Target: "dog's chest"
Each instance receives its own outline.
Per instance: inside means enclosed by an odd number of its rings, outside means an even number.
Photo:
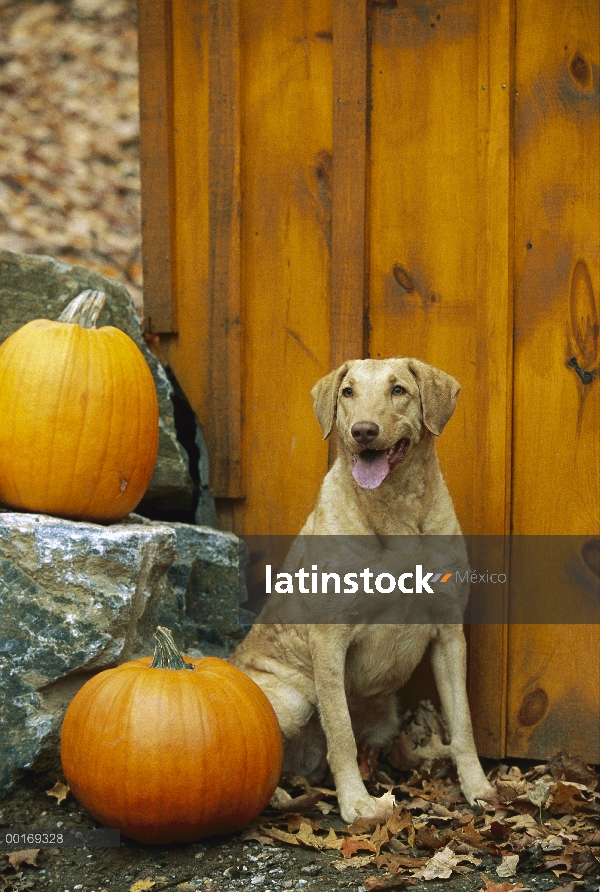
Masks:
[[[428,625],[398,625],[376,625],[359,627],[347,652],[346,667],[346,688],[349,695],[355,693],[363,698],[396,691],[404,685],[421,659],[432,636],[432,627]]]

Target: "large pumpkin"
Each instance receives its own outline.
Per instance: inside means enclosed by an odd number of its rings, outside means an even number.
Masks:
[[[261,811],[274,793],[280,774],[283,754],[282,739],[276,715],[261,688],[226,661],[216,658],[182,659],[168,630],[158,627],[155,661],[148,657],[99,673],[82,687],[69,706],[62,727],[61,754],[65,777],[76,798],[99,822],[144,843],[189,842],[204,836],[241,829]]]
[[[0,501],[7,506],[76,519],[96,521],[118,521],[136,507],[149,484],[155,464],[158,440],[158,408],[154,379],[140,350],[127,334],[112,326],[95,327],[105,299],[103,292],[85,291],[69,304],[57,322],[37,318],[10,335],[0,347]]]

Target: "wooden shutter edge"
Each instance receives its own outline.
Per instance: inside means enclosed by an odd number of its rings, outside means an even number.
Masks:
[[[138,4],[139,50],[141,205],[144,318],[144,329],[151,333],[173,333],[177,331],[177,314],[175,298],[173,259],[174,219],[174,181],[172,131],[172,47],[171,8],[169,0],[144,0]]]
[[[209,84],[209,264],[210,336],[208,419],[206,434],[211,454],[211,492],[217,498],[242,498],[244,494],[242,480],[242,400],[241,377],[242,346],[241,265],[241,195],[240,172],[241,130],[240,99],[240,0],[208,0]]]

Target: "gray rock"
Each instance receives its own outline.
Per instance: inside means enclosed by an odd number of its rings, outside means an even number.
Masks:
[[[199,653],[226,658],[246,632],[240,624],[240,603],[246,600],[245,584],[240,572],[240,563],[245,566],[244,543],[234,535],[205,526],[197,526],[180,523],[170,523],[169,528],[176,534],[176,555],[167,575],[173,590],[178,612],[177,619],[183,633],[183,640],[176,642],[193,654]],[[161,524],[130,514],[128,521],[141,522],[150,527]],[[139,632],[142,638],[154,632],[153,619],[146,629],[145,621]]]
[[[175,613],[174,594],[166,576],[175,557],[176,535],[168,526],[120,525],[102,526],[72,522],[43,515],[3,512],[0,517],[0,724],[4,732],[0,741],[0,792],[8,788],[19,770],[56,762],[62,719],[67,703],[92,672],[113,666],[150,644],[140,640],[139,622],[142,616],[160,616],[163,611]]]
[[[162,367],[156,358],[149,350],[143,338],[140,322],[129,294],[123,285],[86,268],[64,264],[50,257],[16,254],[0,250],[0,344],[14,331],[35,318],[57,319],[64,308],[78,294],[87,288],[106,292],[106,304],[99,318],[99,325],[112,325],[126,332],[142,351],[154,376],[159,404],[159,447],[156,467],[145,499],[161,499],[168,497],[182,509],[192,508],[193,485],[188,468],[188,458],[178,441],[175,432],[171,394],[172,388]]]
[[[121,523],[105,526],[64,520],[42,515],[0,511],[0,760],[0,796],[11,788],[25,770],[42,771],[59,767],[59,738],[64,712],[75,693],[92,674],[130,659],[153,652],[152,636],[158,624],[170,628],[178,645],[193,656],[214,654],[225,658],[245,632],[238,622],[240,544],[235,536],[205,527],[159,523],[132,514]]]

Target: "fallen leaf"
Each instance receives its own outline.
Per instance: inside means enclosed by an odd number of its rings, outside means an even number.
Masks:
[[[433,857],[427,863],[423,868],[413,873],[413,875],[423,880],[440,879],[447,879],[455,872],[463,874],[471,872],[473,868],[464,866],[461,862],[467,861],[476,866],[481,863],[481,859],[468,855],[455,854],[448,845],[446,848],[437,851]]]
[[[382,846],[387,844],[390,838],[390,834],[387,828],[387,825],[381,826],[377,825],[369,840],[375,848],[377,856],[379,854]]]
[[[508,782],[497,780],[494,786],[496,795],[499,801],[503,803],[510,803],[518,797],[527,793],[528,789],[527,781],[523,780],[517,780]]]
[[[57,781],[54,786],[50,789],[46,791],[46,794],[56,798],[58,804],[62,803],[66,798],[71,789],[68,786],[61,782]]]
[[[148,878],[143,880],[139,880],[133,884],[130,888],[130,892],[143,892],[150,889],[156,885],[156,881],[152,879]]]
[[[575,892],[576,889],[585,885],[585,883],[581,881],[575,881],[560,887],[554,887],[553,892]]]
[[[433,830],[426,826],[427,827],[421,827],[416,834],[415,841],[419,848],[430,848],[437,849],[444,848],[449,842],[453,838],[450,832],[446,831],[440,836]]]
[[[512,892],[512,890],[519,890],[519,892],[531,892],[530,887],[525,887],[519,882],[513,884],[506,881],[502,883],[498,884],[483,874],[483,879],[485,883],[485,892]]]
[[[571,858],[570,873],[583,876],[590,875],[600,875],[600,859],[594,855],[591,851],[583,849],[579,849],[571,853]]]
[[[487,844],[486,838],[477,830],[475,828],[472,820],[465,826],[461,827],[455,832],[454,837],[455,840],[461,843],[465,843],[470,846],[477,847],[481,847]]]
[[[343,871],[349,868],[361,868],[374,862],[374,855],[367,855],[365,856],[359,856],[349,859],[339,860],[331,862],[331,865],[339,871]]]
[[[260,830],[266,837],[292,845],[299,845],[300,843],[295,834],[289,833],[272,827],[268,827],[261,825]]]
[[[299,841],[302,845],[320,850],[325,847],[325,838],[316,836],[310,822],[306,821],[303,821],[296,836]]]
[[[324,840],[324,848],[327,849],[340,850],[343,844],[344,840],[337,837],[333,828],[330,828],[328,835]]]
[[[263,845],[273,845],[273,839],[262,832],[258,826],[251,825],[245,829],[239,838],[243,841],[256,841]]]
[[[394,854],[381,854],[376,858],[375,863],[378,868],[384,868],[392,873],[396,873],[401,870],[408,869],[412,869],[424,866],[429,859],[427,858],[421,858],[403,855],[395,855]]]
[[[569,781],[574,781],[583,784],[590,791],[597,789],[600,784],[600,778],[598,774],[580,758],[569,754],[565,751],[561,750],[551,757],[547,765],[553,776]]]
[[[345,859],[349,859],[359,851],[366,851],[377,854],[376,848],[370,841],[365,838],[353,837],[349,837],[343,841],[340,851]]]
[[[13,867],[15,871],[18,871],[23,864],[31,866],[38,867],[37,858],[41,850],[39,849],[32,849],[8,853],[7,857],[9,864]]]
[[[324,794],[319,791],[312,791],[298,797],[292,798],[278,806],[273,806],[279,809],[299,813],[303,813],[312,810],[320,800],[324,799]]]
[[[269,803],[269,807],[277,809],[282,809],[292,802],[292,796],[284,789],[280,787],[277,787]]]
[[[399,808],[396,806],[392,815],[385,824],[392,837],[400,833],[405,829],[409,829],[413,827],[413,821],[412,816],[408,810],[404,808]]]
[[[371,818],[382,824],[387,822],[394,814],[396,807],[396,799],[390,790],[380,797],[375,799],[375,811]]]
[[[586,812],[594,810],[586,800],[581,796],[581,786],[571,782],[566,782],[560,781],[552,787],[550,792],[551,796],[549,807],[551,814],[575,814],[582,811]]]
[[[514,876],[516,875],[517,867],[519,860],[519,854],[512,854],[502,856],[501,864],[496,867],[496,872],[498,876],[504,878]]]

